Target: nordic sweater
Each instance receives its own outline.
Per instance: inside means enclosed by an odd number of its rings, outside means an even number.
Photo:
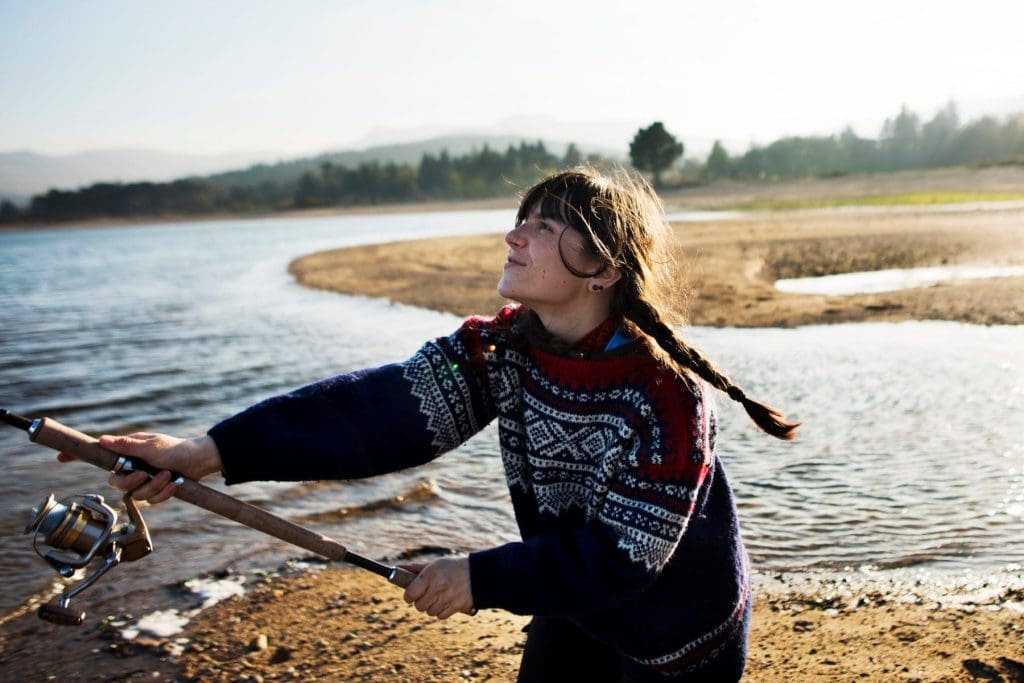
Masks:
[[[522,541],[469,554],[474,607],[502,608],[516,613],[565,617],[646,669],[680,672],[697,670],[743,623],[750,594],[746,556],[740,540],[732,494],[714,451],[714,418],[700,382],[683,380],[653,357],[640,339],[605,354],[599,352],[615,327],[600,326],[566,355],[528,344],[522,330],[525,311],[509,305],[493,319],[469,318],[454,334],[433,340],[404,362],[331,378],[262,402],[209,430],[222,456],[227,484],[253,480],[347,479],[377,475],[421,464],[462,443],[497,417],[502,458]]]

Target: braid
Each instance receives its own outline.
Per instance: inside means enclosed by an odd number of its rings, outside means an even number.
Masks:
[[[741,403],[752,420],[765,432],[780,439],[790,440],[795,437],[795,431],[799,423],[786,422],[781,412],[767,405],[748,398],[740,387],[735,384],[696,349],[688,345],[673,332],[650,303],[638,296],[634,304],[623,309],[624,315],[655,341],[676,363],[689,369],[735,401]]]

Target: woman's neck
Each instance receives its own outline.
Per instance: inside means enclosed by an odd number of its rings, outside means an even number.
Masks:
[[[563,314],[557,315],[547,312],[534,310],[546,331],[568,345],[573,345],[606,320],[611,314],[610,307],[594,307],[581,311],[577,311],[570,315]]]

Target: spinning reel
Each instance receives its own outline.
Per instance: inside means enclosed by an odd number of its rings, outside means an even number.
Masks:
[[[129,493],[122,497],[130,520],[117,529],[117,513],[97,494],[75,495],[56,502],[52,492],[40,506],[32,510],[33,518],[26,528],[25,533],[35,533],[32,548],[64,578],[72,578],[78,570],[84,568],[98,556],[103,557],[103,564],[93,573],[72,589],[66,590],[53,602],[41,605],[37,612],[40,618],[61,625],[81,625],[86,615],[70,608],[70,600],[91,585],[113,567],[123,561],[134,561],[152,552],[152,543],[147,527],[135,502]],[[47,547],[41,550],[40,543]]]

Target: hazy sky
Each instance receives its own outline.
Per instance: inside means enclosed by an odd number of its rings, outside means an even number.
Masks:
[[[721,138],[737,150],[787,134],[832,133],[851,123],[861,135],[876,135],[880,124],[904,103],[927,119],[947,100],[956,99],[965,117],[1006,107],[1024,108],[1024,0],[822,0],[617,2],[544,0],[501,2],[447,0],[283,1],[66,2],[0,0],[0,152],[24,149],[54,154],[113,147],[142,147],[198,154],[258,150],[297,154],[421,136],[457,128],[501,127],[593,141],[624,148],[635,128],[659,119],[684,142]]]

